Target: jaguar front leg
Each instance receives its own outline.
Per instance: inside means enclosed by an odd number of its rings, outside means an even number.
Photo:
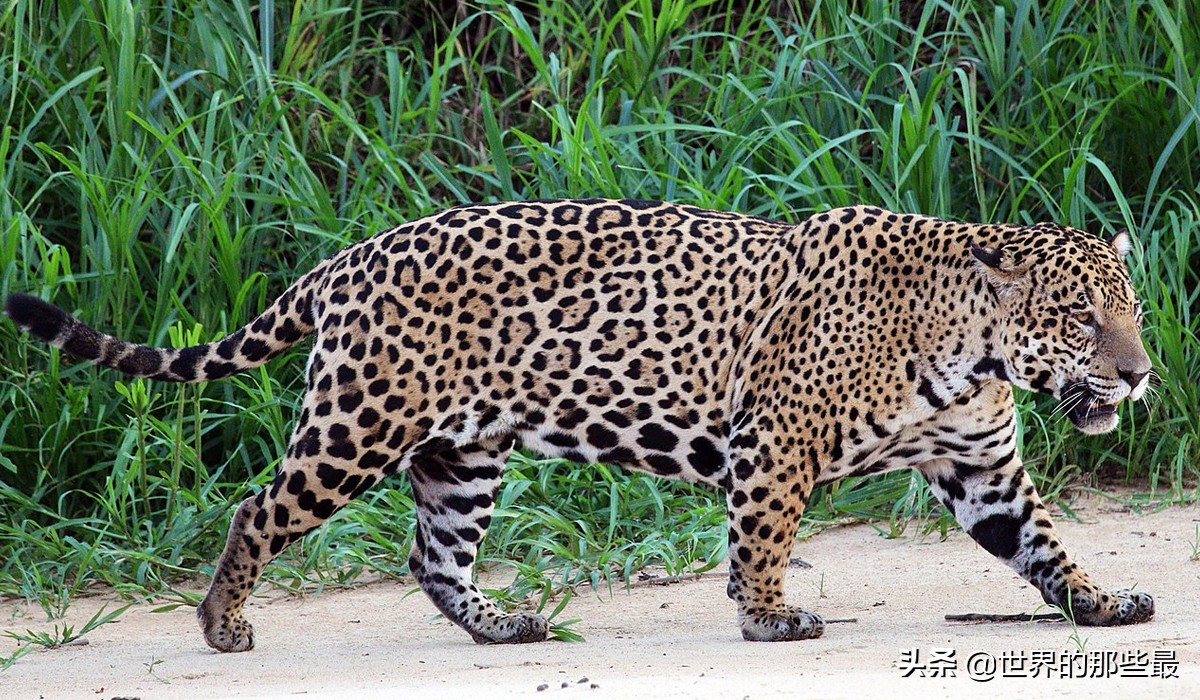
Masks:
[[[744,639],[751,641],[789,641],[820,637],[824,630],[824,621],[819,615],[785,604],[784,580],[799,521],[814,482],[812,471],[803,464],[773,453],[752,436],[745,435],[734,438],[728,464],[727,505],[730,568],[727,595],[738,604],[738,618]]]
[[[1098,587],[1065,551],[1054,525],[1035,488],[1016,455],[1015,446],[1009,445],[1009,452],[979,459],[975,464],[942,458],[925,463],[918,468],[928,480],[934,492],[979,545],[1005,562],[1040,590],[1045,601],[1060,608],[1081,624],[1110,626],[1145,622],[1154,616],[1154,601],[1150,594],[1128,590],[1108,592]]]

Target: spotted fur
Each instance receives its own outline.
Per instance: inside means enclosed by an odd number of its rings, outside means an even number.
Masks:
[[[1141,343],[1139,306],[1122,260],[1129,238],[1107,242],[1061,225],[979,226],[859,207],[829,211],[796,225],[657,202],[591,200],[465,205],[407,223],[349,247],[317,266],[248,326],[215,343],[175,351],[135,345],[99,333],[45,302],[14,294],[6,310],[19,325],[73,354],[145,378],[200,382],[256,367],[309,334],[315,334],[303,404],[290,445],[274,483],[239,506],[199,617],[208,644],[224,652],[251,649],[254,637],[241,609],[264,566],[290,544],[389,473],[408,472],[418,510],[410,570],[439,609],[479,642],[531,642],[546,638],[546,621],[533,613],[503,613],[473,583],[476,550],[489,525],[503,466],[514,444],[579,462],[603,462],[718,487],[728,496],[729,590],[746,640],[789,640],[820,636],[821,617],[786,604],[782,581],[799,519],[814,485],[846,477],[916,467],[970,535],[1085,625],[1142,622],[1154,614],[1148,594],[1102,591],[1068,556],[1018,456],[1011,384],[1057,395],[1071,421],[1089,433],[1113,429],[1120,400],[1141,397],[1151,365]]]

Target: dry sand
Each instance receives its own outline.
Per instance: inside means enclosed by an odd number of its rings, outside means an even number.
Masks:
[[[246,654],[218,654],[205,647],[190,608],[155,614],[150,603],[130,609],[119,620],[88,633],[86,645],[29,653],[0,676],[0,698],[351,698],[696,698],[1006,697],[1023,692],[1033,697],[1200,698],[1200,561],[1192,561],[1200,508],[1175,508],[1139,517],[1100,500],[1078,511],[1084,523],[1060,522],[1070,552],[1100,583],[1114,589],[1134,585],[1157,596],[1157,617],[1146,625],[1079,629],[1085,653],[1172,651],[1178,664],[1175,678],[1000,678],[984,683],[967,678],[967,659],[974,653],[1029,655],[1035,650],[1079,651],[1066,623],[955,624],[943,620],[944,613],[1032,611],[1040,600],[1035,591],[962,534],[920,537],[913,526],[902,538],[887,539],[865,524],[831,530],[798,545],[795,553],[813,566],[788,570],[790,600],[830,618],[855,617],[858,623],[831,624],[819,640],[771,644],[742,642],[722,575],[666,586],[646,586],[595,593],[586,588],[565,610],[586,642],[483,647],[436,614],[430,602],[409,584],[389,582],[302,599],[264,591],[247,607],[259,647]],[[926,659],[933,648],[955,649],[958,674],[952,678],[903,677],[902,651],[914,648]],[[10,603],[14,612],[4,630],[49,629],[39,608]],[[65,621],[80,625],[108,598],[76,600]],[[0,653],[10,654],[16,643],[4,640]]]

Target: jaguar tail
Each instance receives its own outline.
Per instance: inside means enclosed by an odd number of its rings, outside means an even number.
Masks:
[[[176,382],[200,382],[222,378],[257,367],[299,342],[314,331],[313,300],[315,270],[288,289],[258,317],[245,326],[216,342],[177,349],[161,348],[129,342],[98,331],[56,306],[33,296],[15,293],[7,297],[4,311],[19,327],[73,356],[115,369],[132,376]]]

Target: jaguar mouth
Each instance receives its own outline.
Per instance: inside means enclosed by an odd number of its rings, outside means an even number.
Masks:
[[[1077,429],[1087,433],[1106,432],[1116,427],[1117,419],[1117,404],[1106,402],[1099,397],[1084,383],[1078,382],[1067,387],[1062,393],[1061,403],[1068,417]]]

